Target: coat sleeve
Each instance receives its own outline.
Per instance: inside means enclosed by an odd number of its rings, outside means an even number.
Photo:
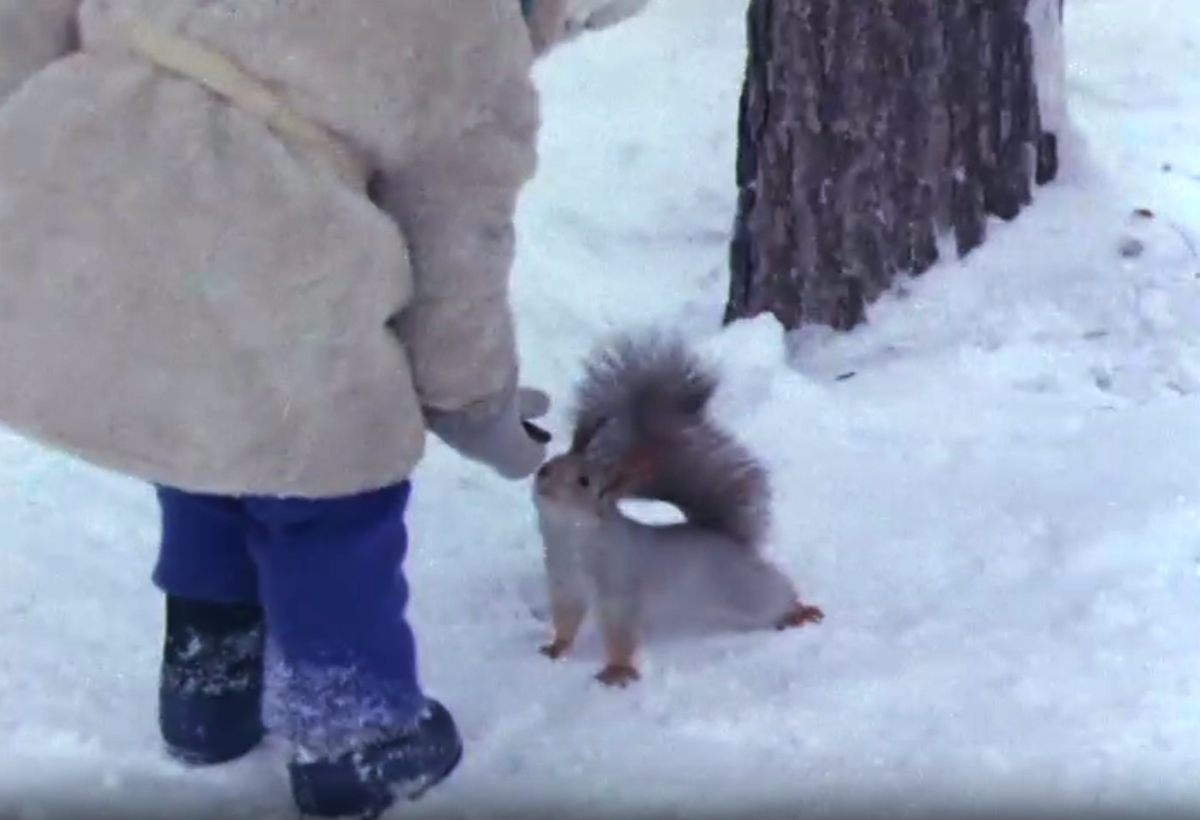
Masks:
[[[30,77],[51,63],[75,50],[78,38],[77,13],[82,0],[0,0],[0,101],[5,100]]]
[[[497,397],[514,385],[519,368],[509,286],[515,241],[514,218],[518,195],[536,168],[536,141],[540,115],[536,90],[527,76],[508,85],[495,102],[460,137],[429,148],[405,170],[386,176],[376,202],[397,221],[409,245],[414,285],[412,301],[392,322],[409,358],[418,395],[424,408],[452,412]]]

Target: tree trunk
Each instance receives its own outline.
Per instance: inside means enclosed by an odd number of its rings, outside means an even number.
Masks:
[[[1034,70],[1035,34],[1027,21],[1028,7],[1054,3],[1059,27],[1036,44],[1060,49],[1062,0],[750,0],[747,18],[748,63],[740,104],[737,168],[738,210],[730,251],[731,283],[726,322],[770,311],[789,329],[812,322],[846,330],[864,321],[866,309],[900,273],[921,274],[939,260],[938,235],[951,230],[959,257],[984,243],[989,214],[1010,221],[1032,200],[1032,186],[1052,181],[1057,171],[1057,139],[1043,125]]]

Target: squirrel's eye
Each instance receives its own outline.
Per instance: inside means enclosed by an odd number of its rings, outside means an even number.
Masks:
[[[589,487],[590,483],[590,478],[586,475],[580,475],[578,479],[578,483],[580,487],[585,488]]]

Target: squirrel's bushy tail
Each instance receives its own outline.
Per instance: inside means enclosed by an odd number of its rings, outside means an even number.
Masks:
[[[647,468],[639,472],[637,481],[626,486],[626,497],[662,501],[677,506],[691,524],[723,535],[752,550],[761,545],[769,528],[770,492],[768,474],[749,449],[717,425],[708,415],[709,404],[719,385],[718,375],[676,334],[659,330],[619,333],[598,346],[586,361],[575,399],[572,449],[609,472],[634,453],[646,455]]]
[[[584,374],[576,389],[572,449],[602,460],[607,456],[617,457],[632,443],[667,435],[673,430],[699,420],[703,415],[718,385],[716,376],[688,348],[679,336],[656,330],[616,334],[598,345],[584,363]]]

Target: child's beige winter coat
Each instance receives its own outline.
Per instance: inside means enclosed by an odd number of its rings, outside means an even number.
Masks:
[[[515,377],[517,360],[507,291],[517,193],[535,169],[539,108],[529,69],[555,31],[528,29],[517,0],[0,0],[0,255],[0,424],[110,469],[192,490],[232,494],[337,495],[381,486],[407,476],[424,451],[422,406],[453,410],[494,395]],[[362,194],[369,182],[382,210]]]

